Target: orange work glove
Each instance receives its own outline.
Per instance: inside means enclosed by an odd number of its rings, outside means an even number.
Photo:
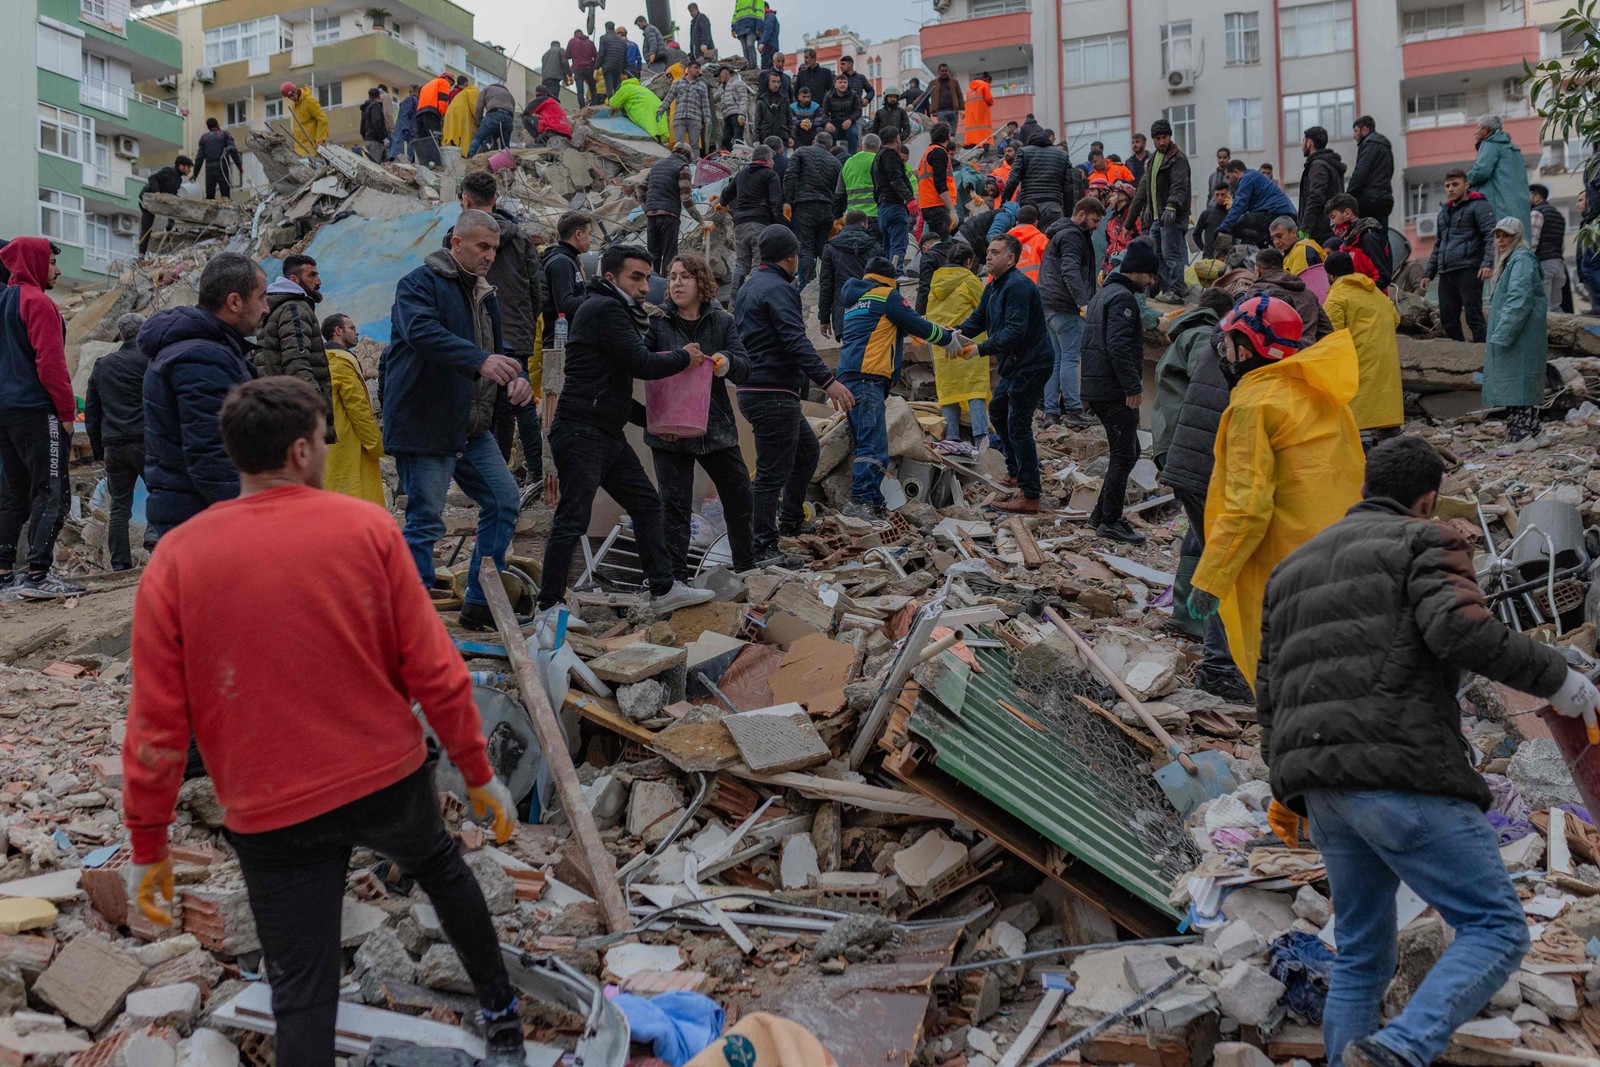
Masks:
[[[1267,815],[1268,822],[1275,835],[1289,848],[1296,848],[1300,846],[1304,820],[1294,812],[1274,799],[1270,803]]]
[[[152,864],[132,864],[127,869],[127,887],[144,916],[153,923],[163,928],[173,926],[174,918],[170,906],[175,897],[175,884],[172,860],[169,854]],[[164,907],[158,900],[163,897],[169,903]]]
[[[515,805],[507,787],[494,776],[478,787],[467,787],[470,809],[474,817],[481,819],[492,814],[491,832],[496,843],[503,843],[509,839],[513,830],[513,816]]]

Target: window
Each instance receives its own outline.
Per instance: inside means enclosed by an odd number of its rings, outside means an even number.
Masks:
[[[318,103],[324,108],[330,108],[342,106],[342,81],[320,84],[316,88]]]
[[[292,32],[275,15],[207,30],[204,35],[205,62],[209,67],[245,59],[269,56],[293,49]]]
[[[969,9],[969,17],[977,18],[1016,13],[1027,12],[1029,8],[1028,0],[972,0]]]
[[[1456,5],[1404,12],[1402,27],[1403,41],[1409,42],[1456,36],[1462,33],[1465,25],[1464,5]]]
[[[1126,80],[1129,76],[1128,41],[1126,32],[1107,35],[1072,39],[1065,42],[1065,65],[1064,84],[1069,85],[1083,85]]]
[[[40,103],[38,107],[39,117],[39,150],[43,153],[81,163],[91,162],[91,150],[94,134],[94,119],[47,104]]]
[[[1192,153],[1196,144],[1195,129],[1195,107],[1191,104],[1163,109],[1163,117],[1171,124],[1173,131],[1173,139],[1180,149],[1187,154]]]
[[[1435,216],[1444,198],[1443,184],[1439,182],[1407,183],[1405,207],[1407,219]]]
[[[1161,29],[1162,74],[1165,75],[1175,70],[1186,71],[1194,68],[1193,53],[1192,22],[1183,21],[1164,24]]]
[[[1089,144],[1097,140],[1103,142],[1105,153],[1119,155],[1125,158],[1131,153],[1131,127],[1129,116],[1114,116],[1066,123],[1064,129],[1064,141],[1074,162],[1086,159]]]
[[[80,79],[82,74],[82,43],[81,38],[40,22],[37,27],[37,67],[76,80]]]
[[[39,227],[41,235],[54,240],[73,245],[81,245],[83,241],[84,202],[82,197],[41,187],[39,194]]]
[[[284,102],[281,96],[264,99],[264,121],[281,120],[284,116]]]
[[[1469,121],[1466,93],[1453,92],[1449,93],[1421,94],[1410,97],[1406,102],[1406,126],[1407,130],[1464,125]]]
[[[1284,126],[1285,138],[1291,140],[1298,139],[1303,131],[1314,126],[1320,126],[1330,131],[1330,138],[1340,138],[1351,128],[1354,120],[1354,87],[1287,96],[1283,97]]]
[[[111,24],[111,5],[110,0],[80,0],[80,13],[83,18],[99,22],[103,24]]]
[[[245,100],[227,102],[225,108],[224,125],[229,127],[247,125],[250,120],[250,100]]]
[[[1283,58],[1311,56],[1352,50],[1353,37],[1352,0],[1331,0],[1326,2],[1281,9],[1280,14],[1280,48]]]
[[[92,140],[92,158],[85,161],[85,184],[104,189],[114,189],[111,179],[111,151],[108,137],[102,134],[94,136]]]
[[[922,66],[922,54],[920,45],[912,45],[900,48],[900,66],[903,71]]]
[[[1256,64],[1260,62],[1259,27],[1259,14],[1255,12],[1225,14],[1226,65],[1232,66]]]
[[[441,38],[428,31],[424,31],[424,47],[422,51],[424,69],[431,73],[441,72],[447,64],[447,49],[446,42]]]
[[[1262,103],[1261,98],[1238,98],[1228,100],[1228,142],[1234,151],[1259,151],[1263,148]]]
[[[337,15],[318,17],[313,20],[313,45],[320,45],[340,41],[341,31],[341,17]]]
[[[481,87],[503,82],[503,76],[488,69],[479,67],[468,60],[464,66],[464,71],[472,78],[472,84]]]
[[[1014,68],[996,69],[991,71],[991,91],[996,96],[1006,96],[1032,93],[1031,72],[1027,66]]]

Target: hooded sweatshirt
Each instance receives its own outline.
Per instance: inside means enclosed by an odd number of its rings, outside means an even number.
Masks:
[[[1263,294],[1283,300],[1291,305],[1301,317],[1303,326],[1302,341],[1309,345],[1333,332],[1333,328],[1315,292],[1311,291],[1303,279],[1284,270],[1278,270],[1261,275],[1248,291],[1250,295]]]
[[[253,354],[261,376],[286,375],[301,379],[316,388],[331,412],[332,408],[332,390],[326,350],[316,309],[321,294],[307,293],[295,280],[281,276],[267,287],[268,315],[256,338],[259,346]],[[328,443],[335,442],[333,423],[328,424]]]
[[[0,424],[20,421],[41,412],[53,414],[70,427],[76,417],[76,403],[65,359],[65,325],[62,314],[43,288],[50,277],[50,241],[35,236],[12,239],[0,252],[0,261],[10,273],[10,283],[0,295]]]

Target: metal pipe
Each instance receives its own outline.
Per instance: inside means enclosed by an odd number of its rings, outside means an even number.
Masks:
[[[1001,959],[987,960],[946,967],[941,973],[950,974],[991,968],[1008,964],[1092,951],[1115,949],[1141,945],[1158,946],[1181,946],[1200,942],[1204,939],[1197,935],[1179,935],[1174,937],[1104,942],[1039,950]]]

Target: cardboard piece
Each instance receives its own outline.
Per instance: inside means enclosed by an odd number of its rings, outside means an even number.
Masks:
[[[845,703],[844,687],[854,673],[857,653],[854,647],[818,633],[800,638],[791,645],[768,682],[774,703],[800,703],[815,717],[829,717],[843,710]]]

